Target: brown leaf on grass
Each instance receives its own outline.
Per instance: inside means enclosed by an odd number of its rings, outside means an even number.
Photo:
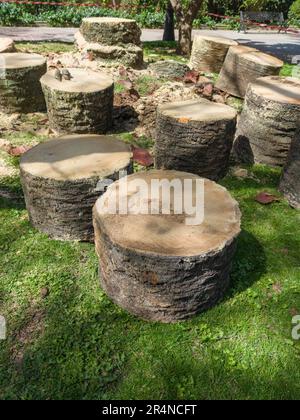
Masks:
[[[145,149],[133,147],[133,160],[139,164],[146,167],[151,166],[152,166],[154,162],[153,158],[149,152],[149,151]]]
[[[26,145],[20,145],[22,146],[13,147],[12,146],[8,152],[11,156],[19,157],[32,148],[32,146]]]
[[[272,203],[280,201],[280,198],[273,195],[269,193],[265,192],[261,192],[255,197],[255,201],[256,201],[261,204],[265,205],[272,204]]]
[[[191,83],[196,84],[198,82],[199,78],[199,73],[197,71],[193,70],[191,70],[186,73],[183,79],[184,82],[187,83]]]

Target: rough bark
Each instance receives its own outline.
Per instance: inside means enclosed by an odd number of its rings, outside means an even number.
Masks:
[[[196,36],[194,40],[190,62],[190,67],[198,71],[208,72],[213,73],[218,73],[220,72],[224,62],[230,46],[236,46],[239,44],[237,42],[225,38],[205,36]]]
[[[168,215],[106,215],[99,212],[97,202],[94,208],[94,222],[96,250],[99,257],[100,277],[101,286],[114,302],[135,315],[147,320],[169,323],[189,318],[213,306],[223,297],[229,283],[229,273],[236,246],[236,239],[240,231],[240,214],[238,206],[225,189],[206,179],[205,184],[206,207],[213,206],[222,219],[217,228],[207,212],[204,224],[196,226],[188,226],[184,224],[183,219],[174,214]],[[147,174],[135,174],[128,179],[148,178],[161,179],[197,179],[194,175],[170,171],[152,171]],[[200,246],[197,240],[203,233],[206,238]],[[214,245],[210,242],[213,236],[215,238]],[[111,188],[104,195],[109,196]]]
[[[95,72],[87,72],[83,69],[69,69],[72,76],[71,82],[64,80],[60,82],[55,80],[54,72],[48,72],[41,80],[42,86],[46,101],[50,127],[54,132],[62,134],[67,133],[76,133],[85,134],[89,133],[100,134],[106,133],[110,128],[112,124],[113,100],[114,85],[112,80]]]
[[[158,77],[161,77],[167,79],[181,78],[185,76],[185,75],[190,69],[187,65],[175,61],[169,60],[165,60],[167,61],[161,61],[153,63],[149,66],[149,70],[155,75]]]
[[[219,77],[216,87],[234,96],[244,98],[247,90],[248,84],[253,82],[260,77],[279,75],[280,71],[284,64],[282,61],[274,57],[261,52],[253,48],[242,46],[238,46],[234,47],[230,47]]]
[[[250,84],[247,91],[244,107],[238,125],[236,137],[233,150],[235,158],[239,161],[247,163],[260,163],[275,166],[283,166],[286,164],[291,142],[296,132],[297,126],[299,122],[300,108],[300,83],[298,79],[288,78],[274,76],[258,79],[255,84]]]
[[[110,137],[106,139],[102,136],[70,136],[47,142],[33,148],[22,157],[20,167],[22,185],[31,224],[37,229],[52,238],[59,240],[92,241],[94,237],[92,221],[92,208],[96,201],[103,193],[105,189],[99,188],[99,181],[108,180],[114,181],[119,179],[119,170],[125,170],[132,174],[131,154],[129,148],[119,141]],[[102,156],[95,157],[96,149],[100,153],[112,153],[112,160],[119,147],[122,157],[121,161],[116,160],[115,170],[108,173],[105,163],[101,164]],[[78,156],[78,146],[74,147],[74,143],[82,142],[82,157]],[[99,146],[89,149],[91,142],[95,142],[95,138]],[[59,156],[59,148],[64,147],[63,155]],[[92,165],[97,158],[98,166]],[[107,146],[100,146],[103,140]],[[88,161],[89,152],[92,160]],[[65,162],[69,159],[69,164]]]
[[[94,59],[103,63],[107,65],[119,65],[121,64],[127,67],[131,67],[135,69],[139,69],[143,67],[144,62],[143,57],[143,52],[142,48],[138,46],[133,44],[119,45],[106,45],[99,43],[91,42],[87,42],[80,32],[75,33],[75,39],[78,49],[83,52],[91,52]]]
[[[236,124],[236,111],[232,108],[225,105],[213,103],[203,99],[172,103],[160,106],[157,111],[157,124],[155,154],[155,164],[157,168],[171,169],[190,172],[214,180],[218,180],[226,175],[229,165],[229,160],[233,142]]]
[[[44,111],[46,107],[44,97],[40,83],[40,79],[47,70],[46,61],[42,56],[35,54],[13,53],[1,53],[0,74],[0,110],[5,113],[27,113]]]
[[[178,53],[185,55],[190,55],[192,46],[192,29],[193,23],[203,3],[203,0],[190,0],[186,6],[183,5],[182,0],[170,0],[176,15],[179,32],[179,36]]]
[[[2,38],[0,38],[0,53],[6,53],[15,52],[16,50],[15,45],[13,39],[6,37]]]
[[[300,209],[300,129],[298,129],[296,135],[292,141],[287,165],[286,166],[283,173],[280,184],[280,190],[284,195],[288,201],[291,206],[297,209]]]
[[[170,1],[168,1],[166,12],[164,28],[163,41],[175,41],[175,29],[174,14],[174,10]]]
[[[141,30],[135,20],[115,18],[109,18],[106,17],[102,18],[83,18],[80,31],[87,42],[100,43],[106,45],[114,45],[131,44],[140,45]]]

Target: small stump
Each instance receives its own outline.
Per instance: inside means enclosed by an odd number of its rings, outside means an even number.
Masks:
[[[280,190],[284,195],[287,199],[290,205],[296,209],[300,209],[300,130],[298,130],[295,137],[292,141],[288,161],[287,166],[285,167],[283,175],[280,184]]]
[[[198,71],[213,73],[218,73],[220,72],[229,49],[232,46],[236,46],[239,44],[237,42],[232,40],[220,37],[216,37],[199,35],[194,38],[192,52],[190,62],[190,67]]]
[[[2,53],[0,59],[0,111],[6,113],[27,113],[40,112],[45,110],[45,102],[44,97],[40,83],[40,78],[47,70],[46,59],[40,55],[36,54],[16,53]]]
[[[112,79],[100,73],[88,70],[77,68],[68,69],[71,75],[71,80],[64,80],[60,81],[55,78],[55,71],[50,71],[42,77],[41,82],[46,101],[50,126],[53,131],[57,133],[77,133],[81,134],[90,133],[105,133],[110,129],[112,122],[113,100],[114,85]]]
[[[141,30],[135,20],[109,17],[100,17],[96,18],[84,18],[80,27],[80,31],[75,34],[75,41],[80,51],[92,53],[94,59],[108,65],[117,65],[122,64],[129,67],[140,68],[143,66],[143,51],[141,47]]]
[[[119,171],[126,170],[131,173],[132,168],[130,147],[116,138],[103,136],[83,136],[67,136],[48,141],[33,148],[22,156],[20,167],[22,184],[27,208],[32,225],[42,232],[47,234],[52,238],[62,240],[68,240],[89,241],[93,240],[92,208],[96,201],[105,190],[107,180],[116,180],[119,176]]]
[[[229,275],[236,244],[236,239],[240,232],[240,212],[237,203],[224,188],[211,181],[202,179],[194,175],[182,172],[153,170],[148,172],[138,173],[126,178],[128,190],[122,188],[119,181],[111,186],[97,202],[94,208],[94,221],[96,249],[100,264],[100,280],[102,287],[112,300],[128,311],[146,320],[170,322],[186,319],[215,305],[223,296],[229,283]],[[204,186],[204,222],[194,225],[187,225],[186,213],[179,214],[174,211],[174,204],[178,199],[178,194],[186,194],[185,182],[191,183],[189,199],[197,201],[200,197],[196,194],[197,182]],[[170,214],[162,214],[162,192],[154,193],[152,181],[174,182],[179,184],[181,190],[170,194]],[[128,202],[129,212],[125,215],[118,211],[114,214],[110,214],[109,203],[116,198],[117,202]],[[143,198],[149,212],[139,211],[135,204],[141,203],[140,185],[148,187],[149,195]],[[150,210],[153,205],[159,204],[159,211],[155,214],[150,214]]]
[[[219,77],[216,87],[236,97],[244,98],[249,83],[253,82],[258,78],[267,76],[278,75],[284,64],[281,60],[252,48],[244,46],[237,46],[235,47],[230,47]]]
[[[234,153],[239,161],[247,163],[260,163],[275,166],[283,166],[287,163],[287,158],[292,140],[295,135],[299,121],[300,109],[300,80],[295,78],[287,78],[276,76],[257,79],[257,82],[249,85],[247,92],[243,111],[239,121],[236,139],[234,145]]]
[[[149,70],[156,76],[160,78],[170,79],[179,78],[183,78],[190,69],[187,65],[170,60],[164,60],[166,61],[161,61],[153,63],[149,65]]]
[[[16,50],[15,45],[13,39],[6,37],[2,38],[0,38],[0,53],[6,53],[15,52]]]
[[[211,102],[204,99],[167,103],[157,108],[157,124],[155,154],[155,163],[157,168],[179,170],[189,172],[214,180],[218,180],[226,175],[228,169],[230,154],[235,133],[237,112],[234,109],[226,105]]]

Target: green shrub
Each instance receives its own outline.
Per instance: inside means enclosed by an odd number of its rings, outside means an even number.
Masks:
[[[300,28],[300,0],[295,0],[290,9],[289,14],[290,24],[292,25],[299,26]]]

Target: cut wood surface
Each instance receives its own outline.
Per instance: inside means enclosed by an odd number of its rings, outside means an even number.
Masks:
[[[114,84],[112,79],[101,73],[89,70],[77,68],[70,68],[71,80],[58,80],[55,76],[55,71],[50,71],[41,78],[41,82],[47,105],[50,126],[56,133],[97,133],[101,134],[106,133],[111,126],[112,121],[113,97]]]
[[[280,190],[284,195],[288,201],[291,206],[295,208],[300,210],[300,129],[298,129],[295,136],[292,141],[290,150],[288,158],[288,162],[284,170],[283,175],[281,179],[280,186]]]
[[[119,176],[119,171],[126,170],[131,174],[132,168],[131,158],[132,154],[129,146],[115,137],[87,135],[81,136],[65,136],[42,143],[24,154],[20,165],[22,185],[31,222],[36,228],[53,238],[65,240],[93,240],[92,217],[92,207],[105,189],[101,182],[105,180],[116,180]]]
[[[258,79],[255,83],[250,84],[247,91],[244,107],[239,121],[236,138],[234,144],[234,155],[239,161],[247,163],[260,163],[275,166],[284,166],[287,162],[287,158],[292,140],[295,135],[299,123],[300,107],[300,80],[295,78],[288,78],[277,76],[273,76]]]
[[[275,57],[264,53],[253,48],[239,45],[239,46],[230,47],[219,77],[216,87],[234,96],[244,98],[249,83],[254,82],[261,77],[276,75],[279,75],[280,71],[284,64],[283,62]]]
[[[0,40],[0,53],[4,53],[15,52],[16,50],[14,42],[12,38],[5,37],[1,37]]]
[[[214,103],[204,99],[169,103],[159,106],[157,113],[157,126],[155,152],[155,164],[157,168],[166,169],[172,169],[190,172],[210,179],[217,180],[225,176],[229,165],[229,159],[235,132],[237,112],[231,107],[221,104]]]
[[[162,200],[166,198],[161,191],[158,195],[151,193],[152,180],[176,182],[183,186],[186,180],[192,181],[191,200],[202,200],[196,191],[196,182],[201,180],[195,175],[180,172],[152,170],[127,177],[127,192],[118,181],[108,188],[107,192],[98,200],[94,208],[94,220],[96,248],[100,261],[100,276],[102,287],[114,301],[127,310],[143,318],[165,322],[170,322],[187,318],[215,304],[223,295],[228,285],[231,262],[235,248],[235,241],[240,231],[240,212],[237,203],[224,188],[209,180],[204,180],[204,221],[200,220],[196,225],[187,225],[186,220],[196,214],[175,214],[174,194],[170,193],[171,214],[162,214],[161,210]],[[141,182],[149,187],[149,196],[145,198],[149,211],[153,203],[159,206],[158,214],[142,214],[135,208],[135,204],[141,201],[139,186]],[[116,196],[116,203],[128,200],[129,214],[120,214],[118,207],[116,214],[110,214],[109,207],[110,200]],[[186,191],[184,186],[181,193]]]
[[[221,69],[229,49],[232,46],[236,46],[239,44],[235,41],[226,38],[218,37],[199,35],[194,37],[192,52],[190,61],[189,66],[194,69],[198,71],[213,73],[219,73]]]
[[[45,111],[45,102],[40,82],[40,78],[47,71],[46,60],[43,56],[37,54],[17,53],[1,53],[0,68],[1,77],[0,80],[0,110],[5,113],[13,113],[18,112],[25,113]]]
[[[86,41],[99,43],[107,45],[130,44],[140,45],[141,30],[135,20],[109,17],[94,17],[90,18],[83,18],[80,30]]]

